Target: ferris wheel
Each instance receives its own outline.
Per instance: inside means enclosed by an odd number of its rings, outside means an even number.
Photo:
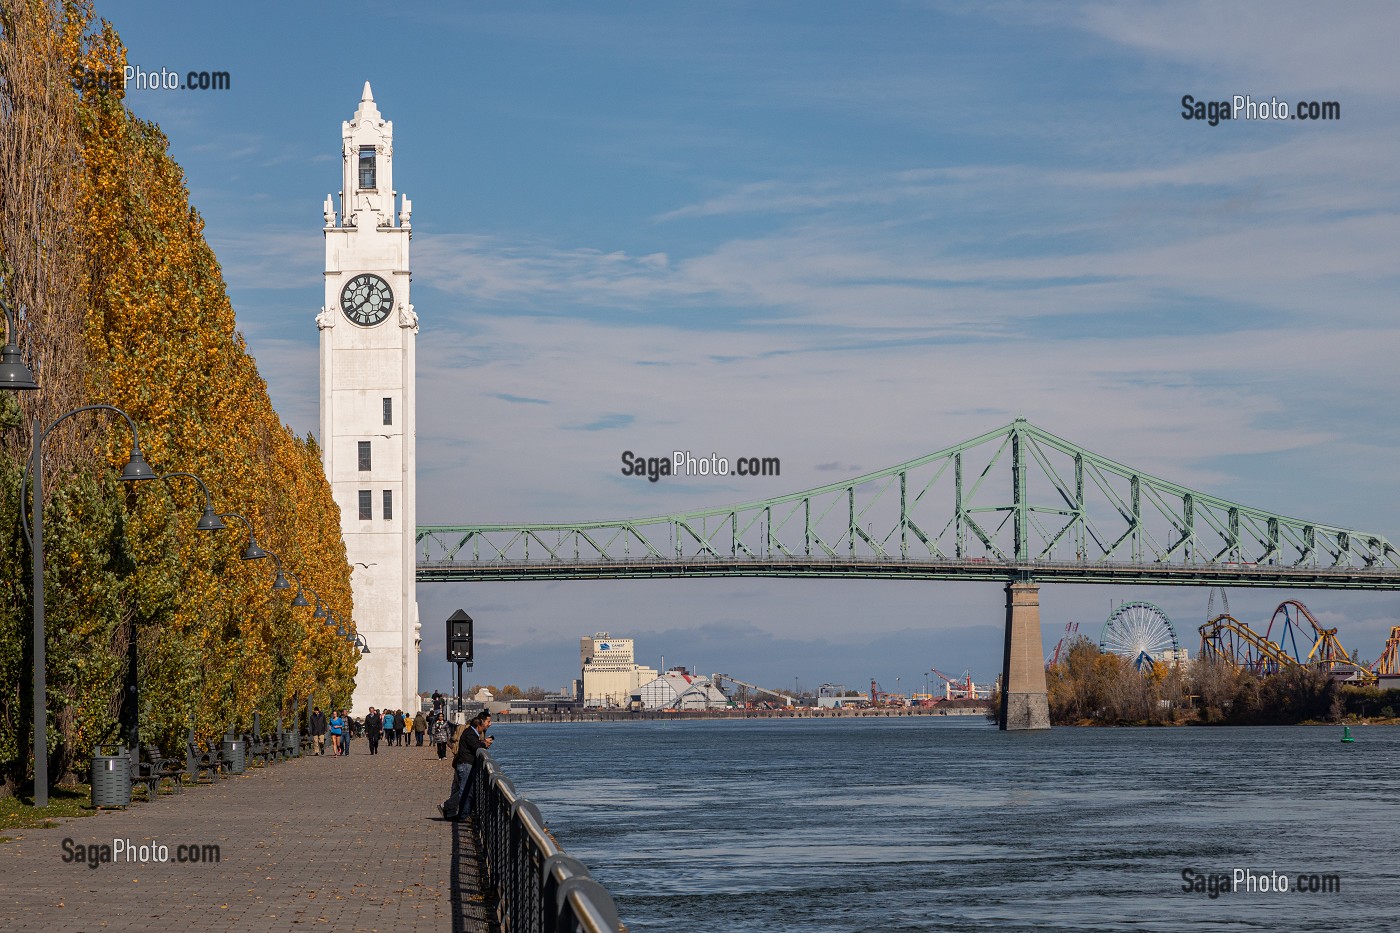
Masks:
[[[1100,644],[1101,650],[1126,657],[1140,669],[1165,656],[1174,659],[1180,646],[1176,631],[1169,617],[1159,607],[1147,602],[1140,601],[1125,603],[1112,612],[1105,623]]]

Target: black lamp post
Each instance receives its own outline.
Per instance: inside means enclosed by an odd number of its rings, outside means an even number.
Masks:
[[[284,574],[279,555],[274,552],[268,551],[268,555],[272,557],[275,563],[275,577],[271,589],[278,590],[290,589],[291,585]]]
[[[168,483],[173,478],[181,477],[193,479],[199,486],[204,496],[205,503],[202,515],[196,527],[199,531],[215,531],[224,530],[226,526],[212,506],[212,500],[207,487],[199,476],[186,472],[172,472],[161,475],[161,479]]]
[[[6,344],[0,352],[0,388],[16,390],[35,390],[39,388],[31,371],[22,360],[16,339],[16,323],[14,313],[10,305],[4,298],[0,298],[0,304],[5,314],[7,327],[6,336]]]
[[[48,779],[46,685],[46,658],[43,533],[42,444],[49,432],[66,419],[84,411],[104,410],[119,413],[127,422],[133,434],[133,452],[122,471],[121,479],[128,481],[152,479],[155,475],[141,454],[137,429],[131,418],[121,409],[108,405],[83,406],[66,413],[45,430],[36,416],[32,423],[32,448],[22,485],[20,500],[21,524],[31,547],[33,599],[33,639],[34,769],[35,785],[33,802],[36,808],[46,808],[48,803],[47,783]],[[23,361],[17,343],[17,329],[14,311],[8,301],[0,298],[6,321],[6,344],[0,352],[0,387],[18,391],[39,389],[32,372]],[[32,471],[34,479],[32,522],[25,512],[27,478]]]
[[[235,518],[241,521],[248,528],[249,540],[241,555],[241,559],[246,560],[262,559],[268,556],[268,552],[261,548],[256,541],[251,524],[245,516],[237,513],[221,513],[216,516],[221,519],[228,518]]]
[[[306,598],[298,575],[290,570],[285,571],[296,581],[297,590],[296,594],[290,604],[294,607],[309,607],[311,604]]]
[[[125,727],[125,739],[129,748],[139,748],[139,660],[137,630],[134,624],[129,627],[126,680],[120,720]],[[204,495],[205,503],[202,515],[196,526],[196,530],[209,532],[222,530],[226,527],[215,512],[208,489],[200,477],[188,472],[163,473],[159,478],[168,485],[173,478],[189,478],[197,483]]]
[[[34,806],[41,808],[48,805],[47,782],[48,776],[47,743],[44,566],[43,531],[43,498],[42,445],[48,434],[68,418],[87,411],[111,411],[125,419],[133,435],[133,450],[119,477],[124,481],[154,480],[156,474],[147,463],[139,447],[139,436],[135,423],[126,412],[115,406],[100,404],[77,408],[62,415],[45,430],[37,417],[33,419],[32,450],[22,481],[20,496],[21,523],[32,550],[34,669],[34,723],[35,781]],[[32,507],[26,515],[25,506],[28,495],[28,479],[31,473],[33,477]],[[0,365],[9,361],[8,346],[0,355]],[[7,319],[13,320],[7,305]]]

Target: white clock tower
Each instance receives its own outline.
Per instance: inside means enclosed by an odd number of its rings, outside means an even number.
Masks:
[[[417,711],[419,632],[415,584],[415,343],[419,327],[410,298],[411,204],[405,195],[396,217],[392,177],[392,123],[381,118],[367,81],[354,118],[342,124],[343,177],[338,213],[329,194],[324,204],[325,302],[316,320],[320,333],[321,441],[325,470],[341,513],[343,535],[352,571],[354,621],[370,648],[360,659],[352,705],[354,715],[364,715],[370,706]]]

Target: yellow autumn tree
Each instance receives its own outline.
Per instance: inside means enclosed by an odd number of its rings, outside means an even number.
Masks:
[[[131,451],[131,434],[122,419],[83,413],[54,431],[74,453],[46,467],[46,534],[51,718],[57,724],[51,773],[60,772],[113,736],[122,707],[131,644],[136,646],[141,738],[177,748],[190,728],[202,739],[249,727],[254,711],[266,717],[289,716],[314,694],[323,705],[347,703],[359,654],[305,608],[290,605],[298,586],[348,624],[354,616],[340,520],[314,439],[297,437],[277,415],[237,324],[217,262],[161,130],[125,109],[121,87],[77,87],[64,80],[58,97],[0,82],[0,113],[61,113],[59,139],[47,141],[48,151],[74,153],[73,159],[5,159],[0,191],[22,188],[20,175],[67,198],[56,218],[0,203],[0,295],[23,306],[26,337],[62,327],[75,331],[65,350],[40,370],[41,397],[0,406],[4,457],[0,459],[0,509],[14,517],[30,416],[50,424],[67,406],[108,403],[130,413],[147,459],[161,474],[190,473],[202,479],[218,512],[242,515],[214,533],[195,530],[206,501],[197,481],[180,475],[136,485],[112,479]],[[0,80],[12,74],[120,73],[126,52],[111,24],[96,22],[89,2],[0,0]],[[12,518],[0,519],[0,756],[7,785],[19,784],[25,771],[25,623],[29,609],[23,533]],[[59,275],[49,270],[49,280],[73,283],[68,318],[44,306],[45,295],[31,285],[37,262],[21,248],[36,231],[36,216],[77,241]],[[274,558],[243,561],[249,528]],[[276,564],[295,582],[290,590],[272,590]]]

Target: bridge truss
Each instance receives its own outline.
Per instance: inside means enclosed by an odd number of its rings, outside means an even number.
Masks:
[[[638,519],[583,522],[423,526],[417,532],[419,581],[716,576],[846,577],[993,580],[1384,589],[1400,588],[1400,552],[1382,535],[1283,516],[1196,491],[1099,456],[1019,419],[1007,426],[929,455],[842,482],[738,505]]]

